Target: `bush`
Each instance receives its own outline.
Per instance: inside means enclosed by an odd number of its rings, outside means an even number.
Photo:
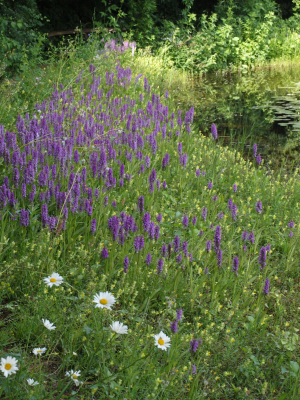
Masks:
[[[35,0],[22,0],[17,2],[13,0],[4,1],[0,0],[0,60],[3,60],[0,71],[0,78],[5,72],[9,73],[17,71],[21,71],[30,63],[42,62],[42,55],[41,51],[45,38],[38,30],[43,24],[43,18],[37,8]]]
[[[299,16],[296,12],[289,20],[283,20],[279,11],[273,1],[244,3],[242,7],[237,0],[228,5],[223,3],[216,7],[216,12],[209,16],[202,14],[197,32],[187,34],[181,30],[177,30],[172,39],[168,38],[168,52],[177,67],[200,73],[224,69],[231,67],[240,67],[244,65],[251,67],[255,64],[281,57],[294,57],[298,56],[299,38],[297,31]]]

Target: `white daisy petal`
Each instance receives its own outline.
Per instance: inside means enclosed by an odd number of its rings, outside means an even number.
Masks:
[[[58,286],[63,283],[63,277],[62,277],[57,273],[54,272],[53,274],[48,277],[43,279],[46,284],[50,287],[54,286],[52,285]]]
[[[70,377],[72,379],[76,386],[80,386],[78,385],[82,383],[82,382],[79,381],[78,378],[81,374],[81,370],[76,371],[70,370],[65,373],[65,376]]]
[[[127,334],[128,332],[128,326],[123,324],[123,323],[116,321],[114,322],[112,322],[112,324],[110,326],[111,329],[115,332],[119,334]]]
[[[101,292],[98,294],[94,295],[94,297],[93,302],[96,303],[95,307],[104,308],[111,310],[111,308],[114,304],[116,301],[115,297],[110,293],[108,292]]]
[[[17,373],[15,372],[19,369],[17,366],[18,360],[14,357],[9,356],[6,358],[1,358],[0,370],[2,371],[5,377],[7,377],[12,374]]]
[[[33,379],[30,378],[28,379],[27,380],[28,385],[33,386],[35,386],[39,384],[39,382],[33,380]]]
[[[155,335],[154,336],[155,341],[155,345],[159,348],[166,351],[168,347],[170,347],[171,344],[170,343],[171,339],[161,331],[159,334]]]
[[[32,352],[33,352],[33,354],[37,355],[41,355],[46,352],[47,348],[43,347],[45,348],[34,348]]]
[[[44,319],[46,320],[42,319],[44,326],[49,330],[55,330],[56,328],[53,323],[50,323],[50,321],[46,319]]]

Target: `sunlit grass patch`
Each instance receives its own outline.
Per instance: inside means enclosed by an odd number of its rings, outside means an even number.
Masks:
[[[167,399],[190,398],[275,398],[284,393],[297,393],[297,364],[298,321],[286,299],[297,283],[299,268],[299,173],[297,169],[288,177],[266,172],[260,154],[254,154],[255,165],[243,159],[240,153],[218,146],[217,126],[212,126],[212,136],[206,137],[193,129],[193,107],[186,114],[176,109],[168,92],[166,77],[162,93],[147,76],[148,64],[133,67],[134,59],[131,54],[116,51],[111,49],[89,63],[87,68],[70,75],[70,83],[60,83],[30,114],[18,116],[15,130],[0,128],[1,283],[0,296],[6,313],[1,332],[5,340],[1,348],[1,358],[15,357],[19,370],[7,377],[0,378],[1,394],[34,398],[55,398],[66,395],[76,398],[152,398]],[[159,61],[157,70],[165,71]]]

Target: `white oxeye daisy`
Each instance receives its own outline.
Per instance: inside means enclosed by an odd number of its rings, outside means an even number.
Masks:
[[[37,355],[41,355],[46,352],[47,348],[43,347],[45,348],[34,348],[32,352],[33,352],[33,354]]]
[[[107,292],[101,292],[98,294],[94,295],[94,297],[93,302],[96,303],[95,307],[106,308],[110,310],[111,310],[111,306],[113,306],[116,301],[114,296],[111,293]]]
[[[110,326],[111,329],[115,332],[119,334],[127,334],[128,332],[128,327],[127,325],[123,325],[123,323],[116,321],[114,322],[112,322],[112,324]]]
[[[170,345],[170,343],[171,339],[161,331],[159,334],[155,335],[154,336],[155,341],[155,345],[159,348],[163,350],[167,350],[167,349]]]
[[[5,377],[8,377],[8,375],[16,373],[16,372],[19,368],[17,366],[18,360],[14,357],[9,356],[6,358],[1,358],[1,362],[0,369],[3,373]]]
[[[53,272],[51,276],[48,277],[43,279],[46,284],[51,287],[54,286],[52,285],[58,286],[63,283],[63,277],[62,277],[57,273]]]
[[[27,380],[28,385],[33,386],[35,386],[39,384],[39,382],[33,380],[33,379],[30,378],[28,379]]]
[[[71,378],[76,385],[77,386],[81,383],[78,379],[78,378],[81,374],[81,370],[77,371],[69,370],[71,371],[67,371],[65,375]]]
[[[44,326],[49,330],[55,330],[56,328],[53,323],[50,323],[50,321],[46,319],[44,319],[46,320],[42,319]]]

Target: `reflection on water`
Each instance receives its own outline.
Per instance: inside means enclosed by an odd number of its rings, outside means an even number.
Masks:
[[[208,75],[204,77],[191,79],[187,87],[179,89],[176,99],[180,107],[185,109],[193,105],[195,109],[195,125],[204,133],[208,133],[213,122],[217,125],[220,139],[224,141],[224,145],[230,145],[244,152],[244,156],[251,156],[252,143],[257,142],[260,154],[266,159],[272,161],[279,166],[283,164],[289,167],[300,164],[300,65],[286,68],[271,69],[267,68],[252,72],[222,75],[220,74]]]

